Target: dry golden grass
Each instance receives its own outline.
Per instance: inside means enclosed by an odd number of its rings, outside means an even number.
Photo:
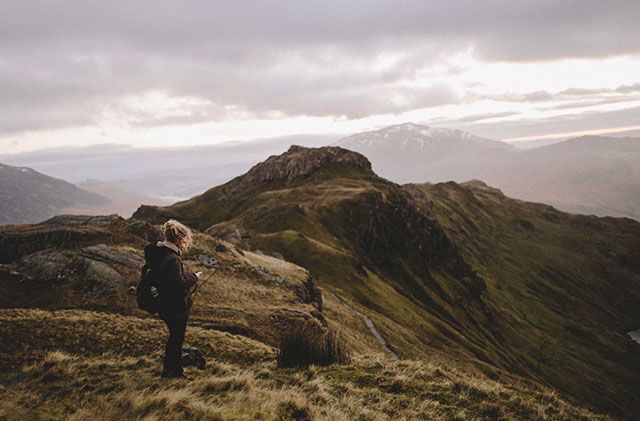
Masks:
[[[0,394],[0,418],[18,420],[39,418],[80,420],[125,419],[161,420],[166,419],[265,419],[317,419],[321,420],[354,419],[378,420],[391,419],[426,419],[430,420],[477,419],[604,419],[585,410],[569,405],[552,392],[522,385],[508,385],[419,361],[390,361],[384,358],[358,357],[350,364],[324,367],[312,366],[305,369],[278,369],[273,361],[246,363],[223,361],[215,354],[208,354],[209,362],[206,370],[186,369],[191,381],[161,381],[158,377],[158,360],[147,356],[131,356],[109,353],[93,356],[76,355],[60,351],[50,351],[29,364],[25,364],[1,375],[3,387]],[[218,340],[225,343],[228,338]]]
[[[307,366],[312,364],[323,365],[329,365],[335,363],[347,363],[350,358],[350,351],[344,337],[336,329],[323,327],[320,323],[309,321],[300,321],[292,324],[283,334],[280,340],[277,359],[279,367],[288,367]]]

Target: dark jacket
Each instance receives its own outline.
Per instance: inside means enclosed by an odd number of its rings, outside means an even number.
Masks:
[[[195,284],[197,280],[197,276],[193,273],[188,273],[184,271],[179,252],[165,245],[161,242],[152,242],[145,247],[145,258],[147,267],[156,272],[155,274],[159,282],[158,289],[161,299],[161,303],[158,313],[161,318],[165,320],[175,318],[182,318],[187,317],[192,305],[190,290]]]

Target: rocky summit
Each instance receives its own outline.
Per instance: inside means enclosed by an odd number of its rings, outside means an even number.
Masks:
[[[243,178],[248,183],[259,183],[279,181],[290,183],[297,179],[308,178],[320,170],[330,167],[345,169],[351,168],[365,172],[371,173],[371,165],[365,157],[359,154],[337,147],[308,148],[294,145],[285,153],[277,156],[273,156],[251,168]]]

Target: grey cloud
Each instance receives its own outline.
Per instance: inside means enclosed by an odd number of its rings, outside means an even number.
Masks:
[[[494,112],[496,113],[491,113],[475,114],[469,115],[459,118],[452,119],[450,118],[442,118],[431,119],[421,123],[424,124],[432,124],[436,123],[439,125],[447,124],[448,125],[464,124],[469,123],[474,123],[487,120],[496,118],[509,117],[514,116],[520,114],[517,112]]]
[[[568,103],[538,108],[542,110],[576,108],[622,102],[636,101],[638,97],[630,94],[640,91],[640,83],[628,85],[622,85],[614,89],[606,88],[591,88],[587,89],[574,87],[557,92],[551,92],[543,90],[525,93],[511,94],[487,95],[481,95],[475,94],[471,91],[467,93],[466,100],[471,101],[486,99],[509,102],[531,102],[529,103],[556,101],[572,101]]]
[[[637,1],[623,0],[606,2],[573,0],[557,1],[516,2],[488,0],[482,2],[401,0],[393,2],[314,0],[302,2],[267,0],[256,3],[248,0],[222,1],[114,1],[89,3],[81,0],[52,2],[47,0],[26,2],[18,1],[4,1],[1,35],[5,43],[28,45],[53,40],[72,40],[77,47],[90,44],[102,49],[124,44],[146,51],[192,56],[214,52],[222,59],[234,60],[248,48],[258,52],[265,47],[285,49],[295,46],[326,45],[340,45],[360,51],[390,44],[405,39],[418,39],[474,45],[480,52],[502,59],[534,59],[563,56],[590,55],[607,55],[637,52],[637,18],[640,8]]]
[[[593,89],[577,88],[569,88],[558,93],[559,95],[574,96],[593,95],[612,92],[610,89],[602,88]]]
[[[640,83],[634,83],[636,84],[628,85],[622,85],[615,89],[616,92],[621,93],[631,93],[640,92]]]
[[[595,57],[638,52],[640,2],[633,0],[604,2],[579,0],[523,2],[489,0],[481,2],[400,0],[393,2],[349,1],[203,1],[187,0],[135,2],[120,0],[106,2],[66,1],[8,1],[0,3],[0,132],[92,124],[106,106],[118,108],[118,98],[162,88],[171,95],[203,98],[212,104],[207,108],[198,108],[189,116],[161,118],[132,113],[132,124],[145,126],[225,119],[228,105],[249,115],[268,117],[274,111],[294,115],[361,117],[378,113],[396,113],[419,107],[456,103],[461,100],[451,89],[442,83],[420,89],[407,89],[398,82],[415,77],[415,72],[429,62],[447,66],[446,55],[472,47],[480,56],[490,60],[541,60],[565,57]],[[383,71],[371,68],[376,59],[390,51],[401,58]],[[515,101],[545,101],[556,95],[540,91],[511,99]],[[632,85],[620,88],[619,94],[636,88]]]
[[[635,126],[638,124],[638,115],[640,115],[640,107],[630,107],[625,109],[612,111],[585,112],[571,113],[553,117],[529,119],[519,119],[515,121],[491,122],[482,122],[469,124],[453,125],[451,127],[472,132],[479,136],[501,140],[515,137],[534,136],[543,136],[556,133],[566,133],[576,131],[576,127],[583,131],[607,128]]]
[[[553,110],[572,109],[588,107],[601,105],[636,101],[640,99],[639,95],[631,96],[627,96],[619,97],[611,97],[599,98],[588,100],[576,101],[564,104],[561,104],[549,107],[544,107],[539,109],[546,110]]]
[[[477,99],[487,99],[500,101],[513,102],[541,102],[550,101],[554,99],[554,94],[543,90],[519,94],[511,94],[489,95],[482,95]]]

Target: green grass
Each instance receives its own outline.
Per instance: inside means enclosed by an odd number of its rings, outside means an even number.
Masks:
[[[514,201],[477,182],[463,186],[453,183],[399,186],[374,176],[368,169],[337,165],[334,161],[310,174],[289,180],[262,181],[254,176],[280,162],[272,175],[288,175],[324,158],[325,149],[304,151],[310,162],[297,161],[299,152],[284,154],[221,187],[170,207],[141,209],[135,216],[159,223],[172,216],[214,235],[234,226],[246,234],[238,243],[242,247],[280,256],[307,269],[325,290],[343,299],[372,319],[388,343],[401,357],[431,360],[487,375],[503,371],[553,388],[577,401],[604,411],[629,417],[640,412],[637,392],[640,388],[640,348],[625,335],[640,325],[640,223],[629,220],[568,215],[547,206]],[[337,306],[327,312],[337,316],[351,339],[367,334],[362,325],[347,323],[348,313]],[[225,310],[245,323],[260,318],[255,310]]]

